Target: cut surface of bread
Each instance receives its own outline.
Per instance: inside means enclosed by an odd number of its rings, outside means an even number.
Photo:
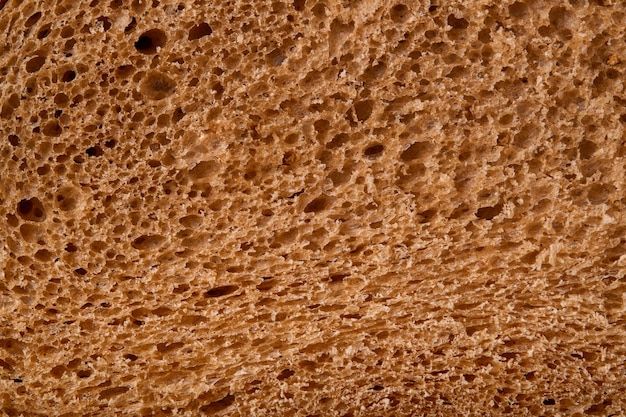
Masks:
[[[58,0],[2,0],[0,4],[0,413],[9,416],[467,416],[472,415],[621,416],[626,414],[626,34],[626,4],[620,0],[518,1],[306,0]]]

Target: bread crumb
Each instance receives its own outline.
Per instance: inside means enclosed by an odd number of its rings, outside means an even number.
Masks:
[[[617,55],[613,54],[608,58],[607,63],[607,64],[613,66],[618,64],[621,62]]]

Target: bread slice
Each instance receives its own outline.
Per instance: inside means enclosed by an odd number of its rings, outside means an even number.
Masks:
[[[296,0],[255,1],[151,0],[30,1],[2,0],[0,6],[0,410],[6,416],[431,416],[506,415],[617,416],[626,414],[626,309],[625,123],[626,8],[617,0],[522,1]]]

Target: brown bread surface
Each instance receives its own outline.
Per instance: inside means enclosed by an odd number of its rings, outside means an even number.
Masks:
[[[518,1],[302,0],[86,0],[0,0],[0,414],[8,416],[470,416],[626,416],[626,157],[626,4],[621,0]]]

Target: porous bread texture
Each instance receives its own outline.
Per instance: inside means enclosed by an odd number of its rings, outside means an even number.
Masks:
[[[625,415],[626,307],[626,188],[625,4],[619,0],[520,1],[302,0],[274,1],[126,0],[60,1],[0,0],[0,384],[0,410],[7,416],[214,415],[245,416],[312,416]]]

